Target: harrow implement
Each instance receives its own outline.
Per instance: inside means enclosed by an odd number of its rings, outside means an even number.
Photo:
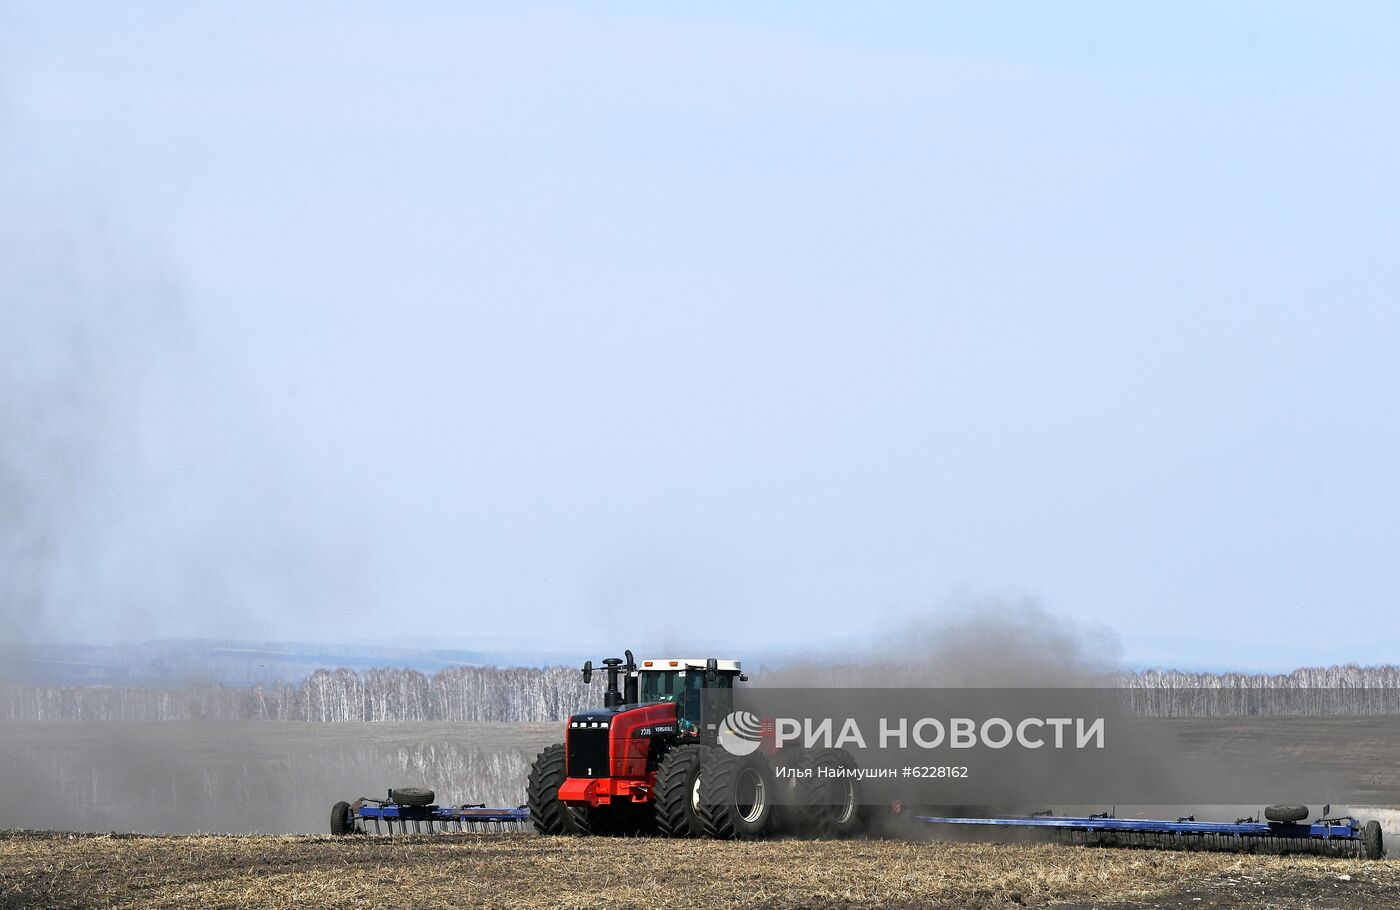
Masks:
[[[1232,823],[1196,821],[1193,816],[1170,820],[1116,818],[1110,813],[1088,816],[1060,816],[1044,813],[1028,816],[980,817],[915,816],[913,821],[936,826],[969,826],[988,831],[1002,830],[1041,831],[1065,843],[1077,845],[1225,851],[1247,853],[1304,854],[1382,859],[1385,855],[1380,824],[1374,820],[1364,823],[1352,816],[1322,817],[1310,823],[1299,819],[1291,821],[1261,821],[1257,818],[1239,819]]]
[[[522,830],[530,818],[527,807],[507,808],[488,807],[482,804],[440,805],[433,803],[433,791],[416,788],[389,789],[387,799],[360,798],[352,803],[342,801],[335,804],[331,812],[330,829],[333,836],[345,836],[354,834],[397,835],[462,833],[503,833]]]

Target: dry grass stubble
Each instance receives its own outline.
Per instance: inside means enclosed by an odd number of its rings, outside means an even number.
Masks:
[[[1073,848],[1049,845],[1008,846],[881,841],[778,841],[758,843],[640,839],[546,839],[528,835],[467,835],[397,839],[251,836],[132,837],[18,834],[0,837],[0,907],[249,907],[256,908],[392,906],[423,908],[683,907],[687,908],[958,907],[1072,904],[1146,906],[1187,886],[1223,884],[1256,907],[1270,905],[1254,895],[1312,893],[1339,883],[1357,889],[1349,899],[1360,905],[1400,905],[1400,875],[1395,864],[1323,859]],[[1296,900],[1278,906],[1333,906]]]

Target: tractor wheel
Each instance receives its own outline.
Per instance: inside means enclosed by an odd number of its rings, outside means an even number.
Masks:
[[[531,766],[527,786],[527,805],[531,822],[539,833],[545,835],[571,835],[581,833],[573,811],[557,797],[559,789],[566,778],[564,744],[555,744],[542,751]]]
[[[1309,812],[1308,807],[1299,805],[1272,805],[1265,808],[1264,815],[1268,821],[1279,823],[1294,823],[1307,819]]]
[[[684,838],[701,836],[704,832],[698,813],[701,765],[712,747],[690,744],[674,748],[667,752],[659,764],[656,777],[654,805],[656,827],[662,836]]]
[[[859,782],[853,777],[820,777],[820,769],[854,769],[858,765],[847,750],[839,748],[819,751],[810,760],[815,776],[803,780],[801,799],[805,808],[808,831],[817,837],[830,838],[850,837],[861,833],[864,827],[865,815],[861,806]]]
[[[330,818],[330,833],[334,836],[345,836],[355,833],[354,817],[351,806],[348,802],[340,801],[333,806]]]
[[[782,766],[773,768],[776,786],[775,817],[772,830],[774,834],[802,836],[809,831],[804,795],[809,782],[805,775],[812,766],[810,753],[800,749],[784,749],[780,755]]]
[[[1364,858],[1372,860],[1379,860],[1385,857],[1381,826],[1377,820],[1371,820],[1364,826],[1361,838]]]
[[[738,838],[747,839],[761,838],[773,832],[774,824],[775,779],[766,758],[760,754],[736,756],[720,748],[712,748],[705,757],[700,770],[699,803],[697,813],[705,833],[710,837],[722,839]]]
[[[389,789],[388,795],[391,801],[398,805],[411,807],[432,805],[435,796],[434,791],[428,788],[418,787],[405,787]]]

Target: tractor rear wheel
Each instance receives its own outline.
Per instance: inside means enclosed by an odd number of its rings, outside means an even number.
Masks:
[[[720,748],[712,748],[705,757],[700,770],[697,813],[705,833],[710,837],[722,839],[738,838],[747,839],[761,838],[773,832],[775,819],[774,806],[776,785],[772,771],[765,757],[760,754],[736,756]]]
[[[860,800],[859,783],[854,777],[820,776],[820,770],[824,768],[837,771],[855,769],[858,765],[846,749],[837,748],[819,751],[812,757],[810,765],[814,772],[814,777],[803,780],[802,799],[811,833],[825,838],[850,837],[860,833],[864,826],[864,816]]]
[[[354,817],[351,805],[344,801],[338,801],[333,807],[330,818],[330,833],[334,836],[345,836],[355,833]]]
[[[566,777],[564,744],[555,744],[544,749],[532,764],[527,783],[527,805],[531,822],[539,833],[545,835],[571,835],[581,833],[576,818],[568,806],[559,799],[558,792]]]
[[[701,767],[705,756],[714,749],[703,745],[690,744],[671,749],[662,759],[657,770],[654,801],[656,826],[661,836],[683,838],[701,836],[704,831],[698,812]]]
[[[774,758],[780,762],[774,768],[776,791],[775,817],[773,831],[774,835],[805,835],[809,829],[806,804],[804,798],[809,782],[806,776],[812,767],[810,753],[801,749],[785,749]]]

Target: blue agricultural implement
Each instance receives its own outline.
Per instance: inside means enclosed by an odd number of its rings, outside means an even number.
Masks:
[[[1306,822],[1306,806],[1270,806],[1264,813],[1282,820],[1261,820],[1256,817],[1238,819],[1233,823],[1197,821],[1192,815],[1174,821],[1115,817],[1110,813],[1085,816],[1057,816],[1047,812],[1028,816],[999,816],[977,817],[914,815],[912,821],[926,825],[977,830],[984,834],[1009,836],[1016,832],[1037,832],[1067,843],[1091,846],[1115,846],[1287,854],[1300,853],[1333,856],[1355,856],[1378,860],[1385,856],[1380,823],[1373,820],[1364,823],[1351,816],[1328,817],[1329,806],[1317,820]]]
[[[435,834],[449,832],[502,832],[522,829],[529,819],[528,809],[523,806],[516,808],[491,808],[481,804],[439,805],[433,802],[434,792],[421,788],[390,789],[384,800],[362,797],[353,802],[337,802],[332,810],[330,827],[332,835],[341,836],[356,834]]]

